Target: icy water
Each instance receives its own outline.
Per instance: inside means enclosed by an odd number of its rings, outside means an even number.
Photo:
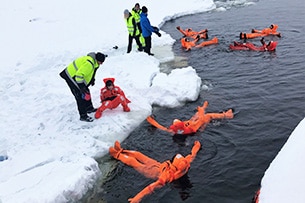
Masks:
[[[122,144],[123,147],[140,151],[159,161],[169,159],[176,153],[188,154],[195,140],[199,140],[202,144],[202,149],[192,164],[188,174],[182,180],[169,184],[146,197],[142,202],[154,202],[175,203],[179,202],[218,203],[249,203],[259,186],[264,173],[295,127],[305,116],[305,36],[305,5],[302,0],[259,1],[250,6],[235,6],[224,12],[210,12],[187,16],[167,22],[161,29],[171,34],[173,38],[178,40],[173,47],[176,58],[183,58],[188,64],[196,69],[203,82],[202,90],[197,101],[187,103],[182,107],[173,109],[155,108],[153,113],[159,122],[168,127],[174,118],[189,119],[195,112],[197,106],[201,105],[206,100],[210,103],[206,112],[219,112],[233,107],[235,111],[235,118],[231,120],[211,122],[205,130],[193,136],[189,136],[184,139],[175,139],[168,134],[152,127],[144,121]],[[134,196],[152,181],[140,175],[133,169],[117,161],[113,160],[108,155],[100,161],[113,166],[113,171],[95,189],[95,194],[86,202],[107,202],[111,203],[126,202],[128,198]],[[239,41],[239,32],[250,32],[253,27],[259,29],[269,26],[272,22],[279,25],[278,31],[282,33],[282,38],[272,38],[266,37],[266,40],[278,40],[279,44],[275,53],[263,53],[247,51],[230,51],[227,46],[235,40]],[[181,48],[179,40],[182,35],[175,29],[179,25],[183,28],[191,27],[195,30],[208,29],[210,39],[216,35],[219,39],[219,44],[188,52],[184,52]],[[171,68],[179,67],[179,63],[170,63],[166,65]],[[250,42],[260,45],[259,39],[254,39]]]

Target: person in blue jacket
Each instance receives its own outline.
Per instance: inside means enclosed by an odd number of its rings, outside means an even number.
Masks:
[[[145,40],[145,44],[144,51],[145,52],[149,55],[155,55],[151,53],[151,36],[153,32],[159,36],[160,38],[161,36],[160,32],[159,34],[159,29],[156,27],[151,25],[149,20],[147,16],[148,10],[144,5],[142,8],[142,12],[140,15],[140,22],[142,30],[142,36],[143,36]]]

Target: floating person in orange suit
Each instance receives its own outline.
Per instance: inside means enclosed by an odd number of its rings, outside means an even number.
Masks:
[[[101,117],[102,116],[102,112],[108,108],[108,109],[112,109],[116,108],[121,104],[123,108],[123,111],[128,112],[130,111],[130,108],[128,107],[128,103],[130,103],[130,100],[126,97],[124,93],[121,89],[120,87],[114,85],[115,78],[106,78],[102,80],[105,82],[105,87],[102,88],[100,93],[101,105],[97,110],[95,113],[95,118],[97,119]]]
[[[211,120],[218,119],[225,119],[223,118],[232,119],[234,116],[232,108],[225,112],[221,113],[205,113],[205,110],[209,104],[206,100],[203,105],[203,106],[199,107],[198,105],[196,114],[189,120],[183,121],[182,121],[178,119],[174,119],[172,125],[168,128],[165,127],[158,123],[155,119],[150,116],[146,119],[150,124],[162,130],[166,131],[175,135],[178,135],[185,134],[183,135],[196,133],[199,129],[203,130]]]
[[[189,40],[189,38],[185,37],[183,38],[181,38],[180,43],[181,41],[181,46],[187,51],[191,50],[191,48],[196,46],[196,42],[200,39],[198,38],[193,39],[195,40]]]
[[[199,48],[210,45],[215,44],[219,43],[218,42],[218,38],[216,37],[213,38],[213,39],[206,41],[200,42],[202,43],[197,44],[195,44],[199,41],[200,37],[198,37],[193,40],[189,40],[189,38],[185,37],[183,38],[181,38],[180,43],[181,41],[181,46],[187,51],[191,50],[193,48]]]
[[[229,47],[230,49],[235,50],[248,50],[264,52],[265,51],[275,51],[276,47],[278,43],[279,42],[274,41],[270,41],[267,45],[265,42],[263,37],[261,40],[262,46],[257,46],[252,43],[248,42],[244,43],[241,43],[234,41],[234,44],[230,44]]]
[[[250,39],[260,37],[264,37],[269,35],[273,35],[276,36],[281,37],[281,33],[277,32],[278,25],[274,24],[272,24],[267,28],[265,28],[261,30],[253,29],[252,28],[252,33],[245,33],[241,32],[240,35],[240,39]]]
[[[198,35],[200,39],[207,39],[208,37],[208,33],[207,35],[208,30],[206,29],[199,31],[200,32],[194,31],[190,28],[184,30],[180,28],[182,27],[178,26],[177,25],[176,29],[181,32],[184,36],[185,37],[190,37],[194,39],[198,37]]]
[[[195,141],[190,154],[186,156],[180,155],[182,154],[177,154],[170,160],[165,161],[161,163],[137,151],[123,149],[118,141],[116,141],[113,147],[109,147],[109,152],[112,157],[122,162],[127,165],[133,167],[137,171],[142,174],[146,177],[152,179],[156,181],[147,186],[135,196],[133,198],[129,198],[128,201],[131,203],[137,203],[141,201],[145,196],[151,193],[156,189],[163,187],[167,183],[171,183],[171,182],[180,178],[185,175],[188,171],[191,163],[195,158],[197,154],[201,147],[200,141]]]

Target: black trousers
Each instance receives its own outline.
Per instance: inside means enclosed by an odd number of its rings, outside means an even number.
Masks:
[[[71,91],[75,98],[77,105],[80,117],[81,116],[87,116],[87,111],[91,109],[93,109],[93,107],[91,99],[88,101],[82,98],[82,94],[78,86],[75,81],[72,81],[64,69],[59,75],[65,80],[69,87]]]
[[[129,35],[128,44],[127,53],[130,53],[132,49],[132,43],[134,38],[136,42],[138,46],[138,48],[141,52],[143,48],[142,49],[142,45],[139,38],[140,36],[141,35],[135,36],[133,36]]]
[[[151,54],[151,36],[147,36],[149,37],[144,37],[145,41],[144,53],[145,52],[149,54]]]

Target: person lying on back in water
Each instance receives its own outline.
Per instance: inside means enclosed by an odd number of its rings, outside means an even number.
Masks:
[[[252,43],[249,42],[243,43],[238,42],[234,41],[234,44],[229,46],[231,50],[248,50],[264,52],[265,51],[275,51],[276,47],[278,42],[272,41],[270,41],[267,45],[265,42],[263,37],[260,41],[262,44],[262,46],[257,46]]]
[[[176,29],[181,32],[184,36],[185,37],[191,37],[195,39],[195,37],[196,39],[199,34],[200,38],[207,39],[208,37],[207,32],[209,31],[206,29],[202,30],[198,32],[193,30],[190,28],[184,30],[180,28],[182,27],[178,26],[177,25]]]
[[[186,156],[180,154],[176,154],[171,160],[167,160],[161,163],[137,151],[123,149],[118,141],[116,141],[113,147],[109,147],[109,152],[112,157],[122,162],[127,165],[133,167],[137,171],[146,177],[152,179],[156,181],[147,186],[135,196],[127,200],[131,203],[137,203],[141,201],[145,196],[151,193],[156,189],[163,187],[167,183],[171,183],[171,182],[180,178],[185,175],[188,171],[191,163],[195,158],[197,154],[201,147],[200,141],[195,141],[190,154]]]
[[[252,33],[245,33],[241,32],[240,35],[240,39],[250,39],[260,37],[264,37],[269,35],[273,35],[279,37],[281,37],[281,33],[277,32],[278,25],[274,24],[270,25],[270,27],[266,28],[265,28],[261,30],[252,29]]]
[[[209,123],[213,120],[216,119],[222,119],[227,118],[232,119],[234,116],[232,108],[225,112],[221,113],[205,113],[205,110],[209,104],[206,100],[203,105],[203,106],[199,107],[198,105],[196,114],[188,120],[184,121],[182,121],[178,119],[174,119],[172,125],[168,128],[165,127],[157,123],[151,116],[147,117],[147,121],[154,126],[160,129],[176,135],[187,134],[191,134],[196,133],[199,129],[203,130],[207,125]]]

